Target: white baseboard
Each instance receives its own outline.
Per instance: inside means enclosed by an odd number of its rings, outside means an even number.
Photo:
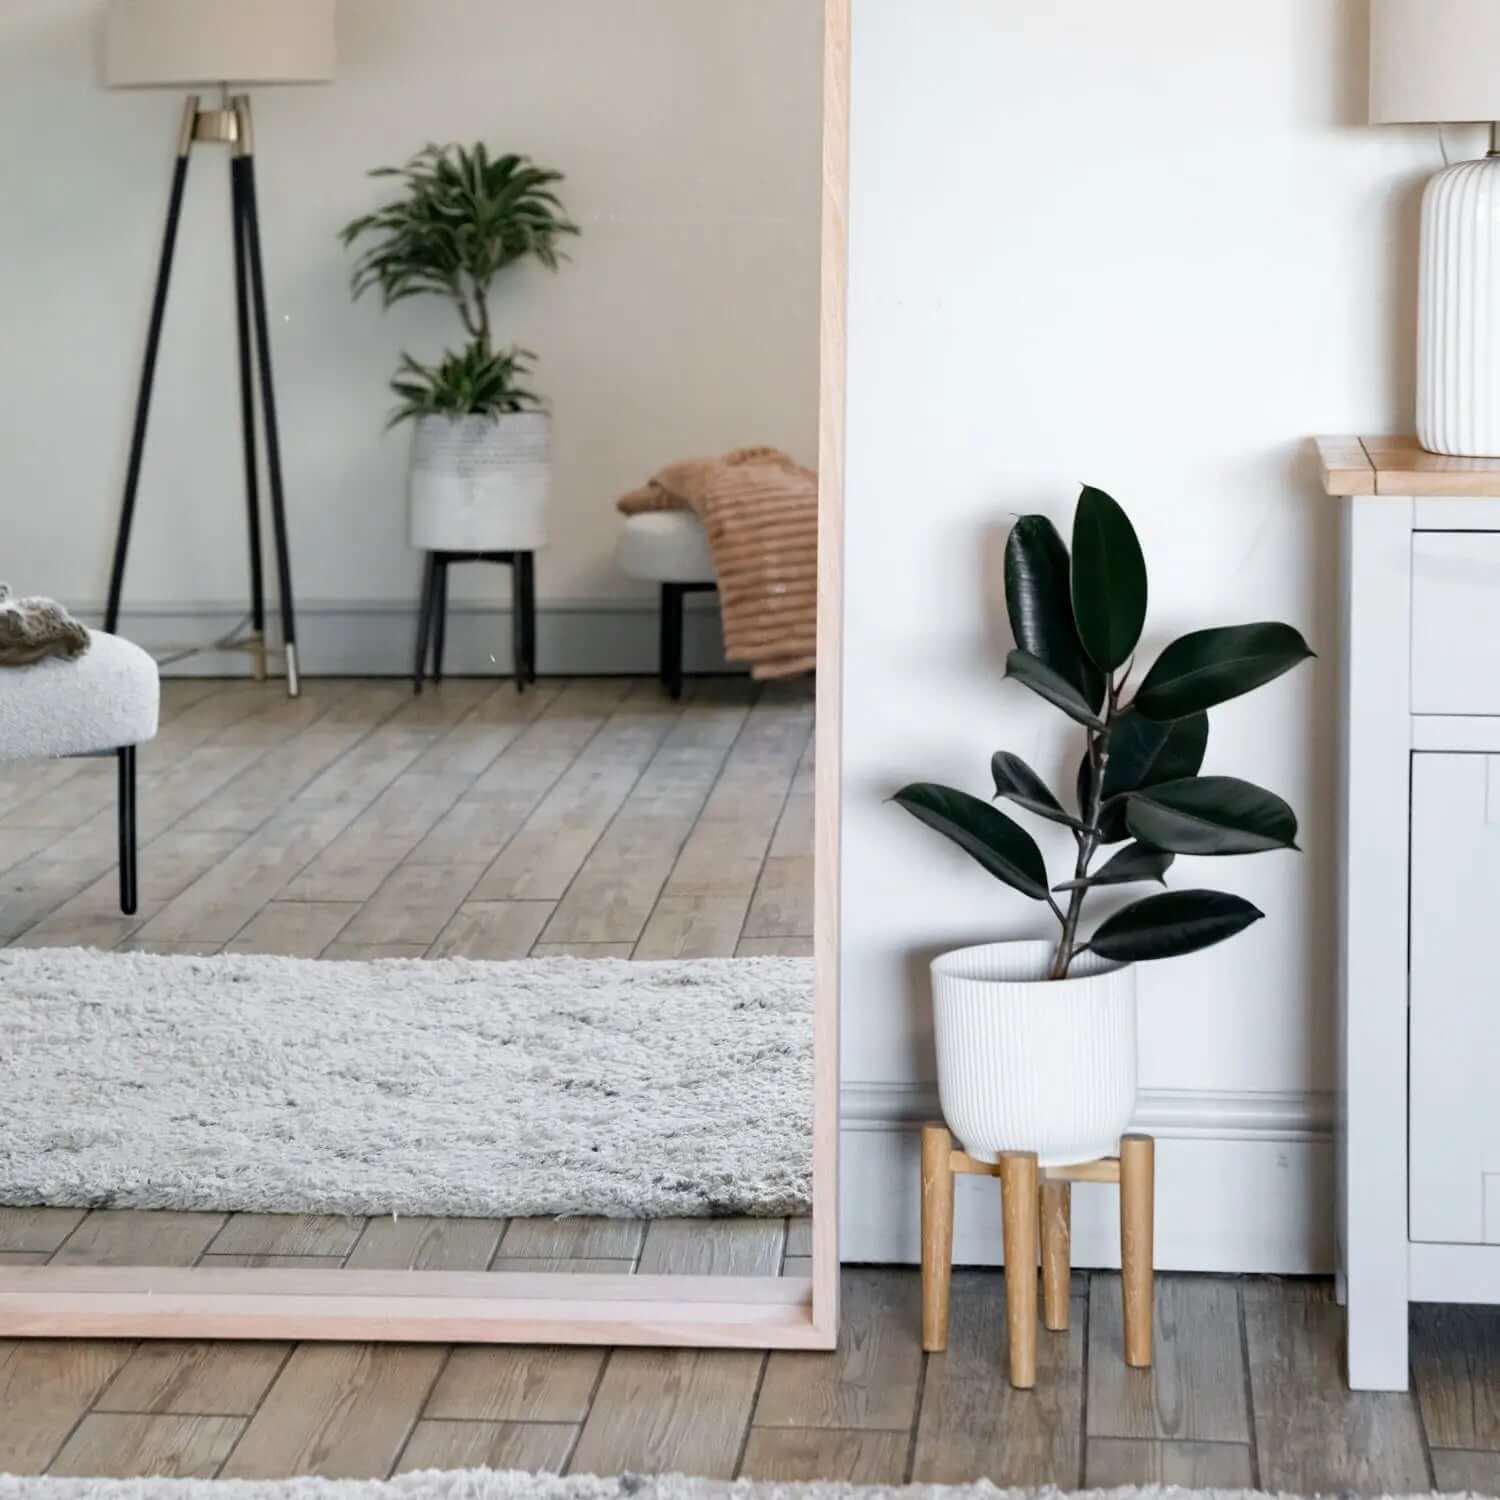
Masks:
[[[559,599],[538,603],[537,668],[542,675],[654,675],[658,669],[658,604],[650,599]],[[311,600],[298,602],[297,629],[301,670],[305,676],[405,676],[412,672],[417,618],[417,602]],[[186,645],[205,645],[224,638],[245,616],[240,603],[138,604],[122,609],[120,633],[158,655]],[[444,673],[453,676],[510,675],[512,637],[509,607],[455,602],[449,611]],[[688,672],[729,671],[724,657],[718,607],[711,597],[688,601],[684,625],[684,661]],[[207,653],[163,667],[167,676],[247,676],[249,660],[241,654]],[[79,618],[96,627],[102,622],[103,608],[78,610]],[[271,612],[272,636],[280,638],[274,608]]]
[[[1143,1093],[1134,1127],[1157,1138],[1156,1265],[1165,1270],[1323,1275],[1334,1268],[1333,1096],[1319,1093],[1231,1093],[1156,1091]],[[850,1083],[841,1089],[841,1255],[848,1263],[915,1264],[919,1259],[919,1129],[939,1115],[935,1089],[926,1085]],[[989,1267],[1000,1263],[1001,1230],[998,1185],[991,1179],[967,1176],[958,1179],[954,1263]],[[1073,1264],[1079,1268],[1119,1266],[1118,1197],[1114,1188],[1080,1185],[1073,1195]]]

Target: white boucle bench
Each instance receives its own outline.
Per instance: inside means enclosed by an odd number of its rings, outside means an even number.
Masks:
[[[126,915],[137,909],[136,797],[135,749],[156,735],[159,709],[159,677],[156,663],[144,650],[116,636],[92,631],[90,649],[76,660],[49,658],[31,665],[0,668],[0,762],[49,758],[114,754],[118,759],[120,904]]]

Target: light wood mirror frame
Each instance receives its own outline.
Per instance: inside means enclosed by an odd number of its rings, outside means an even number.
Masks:
[[[501,1278],[482,1272],[24,1266],[0,1270],[0,1337],[85,1337],[343,1340],[832,1349],[837,1341],[838,1309],[839,872],[841,655],[850,0],[825,0],[821,356],[819,601],[815,771],[815,1048],[813,1252],[811,1278],[511,1274]]]

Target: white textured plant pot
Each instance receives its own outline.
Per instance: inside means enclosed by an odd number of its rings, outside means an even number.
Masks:
[[[1074,961],[1069,979],[1049,982],[1044,977],[1054,949],[1046,942],[1018,942],[975,947],[944,954],[931,964],[939,1089],[943,1118],[972,1158],[991,1164],[1004,1151],[1036,1152],[1042,1166],[1070,1165],[1115,1154],[1134,1113],[1137,1097],[1137,1018],[1135,968],[1110,965],[1088,953]]]
[[[1417,395],[1417,440],[1430,452],[1451,456],[1500,457],[1500,157],[1455,164],[1434,176],[1424,194],[1422,218]]]
[[[541,411],[498,415],[424,416],[415,422],[411,452],[409,538],[413,548],[436,551],[463,552],[528,551],[544,547],[551,466],[551,418]]]

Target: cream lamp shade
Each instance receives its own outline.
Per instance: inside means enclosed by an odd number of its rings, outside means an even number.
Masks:
[[[333,77],[335,61],[335,0],[111,0],[107,21],[105,80],[110,87],[161,87],[224,83],[255,84],[326,82]]]
[[[1500,122],[1500,0],[1372,0],[1370,119],[1375,124],[1419,122]]]

